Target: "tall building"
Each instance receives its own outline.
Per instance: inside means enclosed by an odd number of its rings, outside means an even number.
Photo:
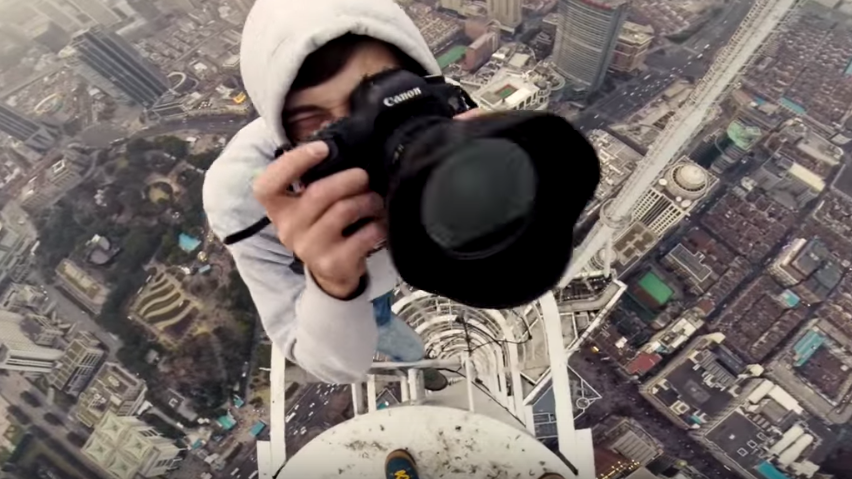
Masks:
[[[108,412],[100,421],[82,449],[84,455],[115,479],[130,479],[159,477],[165,474],[180,461],[179,456],[181,449],[151,426],[135,418],[120,417]]]
[[[44,153],[55,144],[59,130],[34,120],[7,105],[0,103],[0,130],[38,153]]]
[[[755,145],[760,141],[763,134],[759,126],[755,124],[747,118],[738,118],[730,123],[726,131],[726,135],[720,135],[717,139],[717,147],[722,153],[720,157],[712,163],[712,170],[717,173],[721,173],[742,160],[746,155],[750,153]]]
[[[62,350],[40,346],[27,334],[24,316],[6,311],[0,311],[0,369],[12,370],[33,373],[49,373],[62,355]]]
[[[19,283],[12,283],[0,296],[0,309],[14,312],[22,314],[29,313],[34,313],[45,316],[49,316],[53,311],[57,304],[35,286]]]
[[[625,0],[559,0],[558,12],[560,16],[555,38],[554,61],[557,71],[572,82],[576,90],[590,93],[598,89],[603,82],[613,56],[627,13],[627,4]]]
[[[101,28],[93,28],[76,35],[72,40],[72,44],[81,62],[119,89],[131,100],[144,106],[151,106],[169,89],[169,81],[155,66],[145,59],[124,39],[113,33]]]
[[[76,415],[78,420],[87,427],[93,428],[109,413],[121,417],[134,415],[144,402],[147,387],[144,381],[132,374],[116,363],[106,361],[97,373],[95,377],[79,398]]]
[[[16,281],[22,280],[27,274],[27,266],[30,255],[30,249],[36,240],[36,235],[30,232],[11,221],[0,221],[0,283],[4,282],[10,277]]]
[[[663,453],[663,447],[661,443],[642,428],[640,424],[633,419],[615,416],[611,416],[593,428],[593,436],[596,444],[619,454],[628,459],[641,465],[646,466]]]
[[[65,330],[59,327],[60,323],[45,316],[32,313],[23,314],[24,318],[21,322],[21,329],[27,337],[37,345],[52,348],[56,346],[58,339],[64,336]]]
[[[499,35],[495,32],[489,32],[482,35],[471,44],[467,48],[463,65],[465,70],[472,72],[477,70],[488,61],[491,56],[499,47]]]
[[[37,212],[56,203],[66,193],[81,183],[84,179],[82,166],[64,157],[42,173],[31,179],[22,190],[19,199],[20,206],[28,212],[32,213]]]
[[[489,17],[498,21],[504,29],[513,30],[522,23],[522,0],[487,0],[487,8]]]
[[[652,27],[647,27],[630,22],[624,22],[623,26],[618,38],[610,67],[614,71],[625,73],[632,73],[637,71],[643,66],[653,40],[654,36]]]
[[[85,331],[77,333],[66,349],[63,355],[59,360],[55,368],[48,377],[48,381],[51,386],[75,397],[79,395],[91,379],[106,353],[97,339],[92,333]]]
[[[616,236],[614,247],[617,261],[624,270],[632,266],[658,243],[668,231],[688,215],[718,181],[714,176],[690,160],[684,157],[667,171],[652,188],[648,190],[633,207],[631,224]]]

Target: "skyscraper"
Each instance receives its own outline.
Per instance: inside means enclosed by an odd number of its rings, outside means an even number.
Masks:
[[[151,106],[169,87],[168,79],[156,67],[136,52],[132,46],[119,36],[100,27],[96,27],[80,33],[73,38],[72,42],[80,61],[99,76],[108,81],[133,101],[145,106]]]
[[[18,314],[0,310],[0,369],[13,370],[34,373],[49,373],[53,368],[56,362],[62,355],[62,350],[37,345],[35,341],[25,332],[24,317]]]
[[[522,23],[522,0],[488,0],[487,5],[488,13],[490,17],[498,21],[504,28],[513,29]]]
[[[15,139],[23,143],[27,146],[39,153],[44,153],[55,143],[58,130],[36,121],[24,115],[18,111],[4,104],[0,103],[0,130]]]
[[[91,379],[105,354],[100,342],[89,332],[81,331],[74,337],[48,378],[50,385],[75,397],[79,395]]]
[[[8,106],[0,102],[0,130],[12,137],[20,141],[25,141],[29,138],[37,133],[42,127],[40,124]]]
[[[625,0],[559,0],[559,21],[555,38],[554,61],[557,71],[568,79],[574,85],[574,89],[591,93],[601,86],[610,63],[623,25],[627,15],[627,5]]]

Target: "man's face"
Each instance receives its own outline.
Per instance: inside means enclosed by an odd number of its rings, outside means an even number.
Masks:
[[[301,143],[328,124],[349,115],[349,99],[351,94],[364,78],[400,66],[394,54],[382,42],[367,42],[357,46],[349,60],[339,73],[324,83],[313,87],[290,92],[284,105],[283,124],[288,136],[293,143]]]

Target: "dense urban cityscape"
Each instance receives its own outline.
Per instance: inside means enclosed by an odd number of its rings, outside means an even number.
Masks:
[[[446,76],[459,84],[484,111],[539,110],[561,115],[585,135],[598,152],[603,180],[575,228],[575,262],[561,285],[537,303],[510,310],[476,310],[401,284],[395,294],[394,312],[423,337],[430,360],[461,360],[468,376],[449,370],[450,383],[467,384],[471,409],[476,394],[510,420],[570,463],[568,437],[593,468],[574,474],[587,479],[852,479],[852,0],[395,0],[419,29]],[[297,366],[287,363],[264,332],[252,300],[227,249],[208,226],[201,198],[204,176],[233,135],[258,115],[239,75],[242,28],[254,0],[0,0],[0,479],[269,478],[321,433],[360,416],[417,402],[415,388],[372,372],[366,385],[319,384]],[[465,477],[514,477],[472,469]]]

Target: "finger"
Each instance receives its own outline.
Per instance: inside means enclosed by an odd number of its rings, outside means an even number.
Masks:
[[[384,208],[384,202],[379,194],[373,193],[367,193],[337,201],[314,225],[309,234],[324,238],[330,237],[341,238],[346,228],[365,218],[377,218],[382,215]]]
[[[368,254],[374,250],[376,246],[385,240],[387,234],[386,231],[379,222],[371,222],[354,233],[353,235],[346,238],[334,249],[334,254],[336,259],[344,262],[353,258],[366,258]]]
[[[486,114],[486,111],[480,108],[476,108],[455,116],[453,119],[463,121],[469,120],[480,117]]]
[[[369,177],[365,170],[358,168],[352,168],[335,174],[310,184],[299,199],[299,205],[294,220],[306,228],[311,226],[323,216],[333,205],[342,200],[369,192]]]
[[[328,145],[323,142],[312,142],[285,153],[268,166],[266,170],[256,179],[253,186],[255,197],[262,202],[283,193],[308,170],[322,161],[328,154]]]

